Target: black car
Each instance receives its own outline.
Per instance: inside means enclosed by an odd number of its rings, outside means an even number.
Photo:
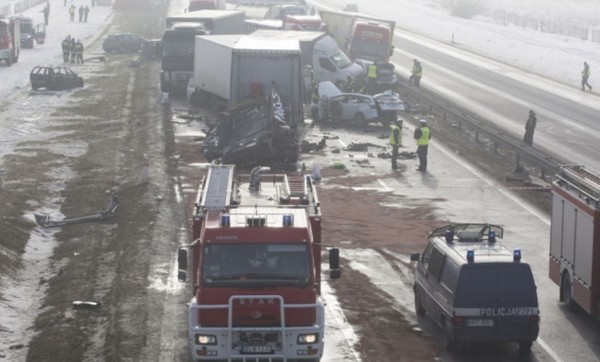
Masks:
[[[104,52],[138,52],[140,49],[143,43],[147,42],[147,39],[137,35],[130,33],[120,33],[116,34],[112,34],[107,36],[102,45]]]
[[[42,88],[50,90],[62,90],[85,86],[83,78],[69,68],[64,66],[35,66],[30,73],[30,79],[33,91]]]

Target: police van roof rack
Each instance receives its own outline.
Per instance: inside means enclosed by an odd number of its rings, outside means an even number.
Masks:
[[[557,174],[558,182],[560,185],[569,189],[575,189],[579,192],[579,196],[594,202],[597,209],[600,205],[600,177],[585,169],[585,167],[580,165],[565,165],[559,166],[559,170]]]
[[[487,241],[491,243],[495,242],[497,238],[503,238],[503,228],[499,226],[485,223],[466,223],[464,224],[450,224],[434,230],[429,236],[429,238],[434,237],[443,237],[447,243],[460,242],[478,242]]]

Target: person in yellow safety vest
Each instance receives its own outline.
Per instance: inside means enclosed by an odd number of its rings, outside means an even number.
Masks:
[[[375,92],[377,77],[377,66],[374,62],[368,66],[367,71],[367,92],[369,93],[373,93]]]
[[[417,153],[419,161],[419,166],[417,170],[422,172],[426,171],[427,167],[427,160],[428,148],[429,142],[431,138],[431,130],[427,127],[427,123],[425,119],[421,119],[419,127],[415,129],[413,136],[416,141],[417,145]]]
[[[584,62],[584,68],[581,73],[582,75],[581,85],[583,90],[585,91],[585,86],[587,86],[591,92],[592,90],[592,86],[588,83],[588,79],[591,74],[590,68],[587,62]]]
[[[422,75],[422,68],[421,63],[417,59],[413,59],[413,67],[411,71],[411,75],[408,82],[414,84],[418,89],[420,86],[420,82]]]
[[[390,134],[389,143],[392,147],[391,165],[393,170],[397,170],[397,163],[398,153],[399,147],[402,147],[402,123],[403,123],[402,119],[398,118],[394,122],[391,126],[392,130]]]

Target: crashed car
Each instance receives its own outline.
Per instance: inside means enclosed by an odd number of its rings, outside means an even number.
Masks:
[[[103,42],[102,47],[105,52],[138,52],[142,46],[142,44],[148,41],[148,40],[140,36],[130,33],[118,33],[108,35]]]
[[[400,81],[399,77],[395,73],[395,67],[392,63],[388,63],[378,62],[377,65],[375,84],[366,88],[370,94],[375,94],[383,92],[390,90],[397,91],[400,85]],[[366,73],[368,70],[369,65],[373,64],[373,62],[361,59],[357,59],[356,62],[362,66]]]
[[[343,93],[332,82],[320,82],[318,85],[318,93],[320,97],[319,104],[313,108],[313,118],[317,121],[335,120],[336,121],[355,121],[358,123],[365,124],[371,121],[379,121],[385,124],[398,118],[398,112],[405,110],[404,102],[399,98],[398,94],[392,91],[387,91],[373,96],[359,93]]]
[[[66,66],[35,66],[30,73],[30,78],[32,89],[37,90],[43,88],[50,90],[64,90],[84,86],[84,82],[83,78]]]

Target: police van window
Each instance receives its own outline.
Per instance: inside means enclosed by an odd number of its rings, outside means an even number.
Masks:
[[[422,261],[426,266],[429,262],[429,260],[431,256],[431,254],[434,248],[433,249],[433,244],[428,244],[428,245],[423,253],[422,260]]]
[[[439,280],[443,264],[445,260],[445,255],[440,252],[437,248],[433,248],[428,268],[428,271],[429,275]]]
[[[456,287],[458,277],[457,266],[451,262],[450,263],[447,259],[442,268],[442,273],[440,277],[440,284],[446,288],[451,293],[453,293]]]
[[[499,295],[525,295],[530,293],[535,294],[536,290],[535,284],[529,264],[512,263],[514,264],[502,265],[498,267],[499,276],[498,281]]]
[[[460,294],[463,296],[484,296],[497,295],[497,265],[480,263],[481,264],[469,264],[463,265],[461,269],[458,283]]]

